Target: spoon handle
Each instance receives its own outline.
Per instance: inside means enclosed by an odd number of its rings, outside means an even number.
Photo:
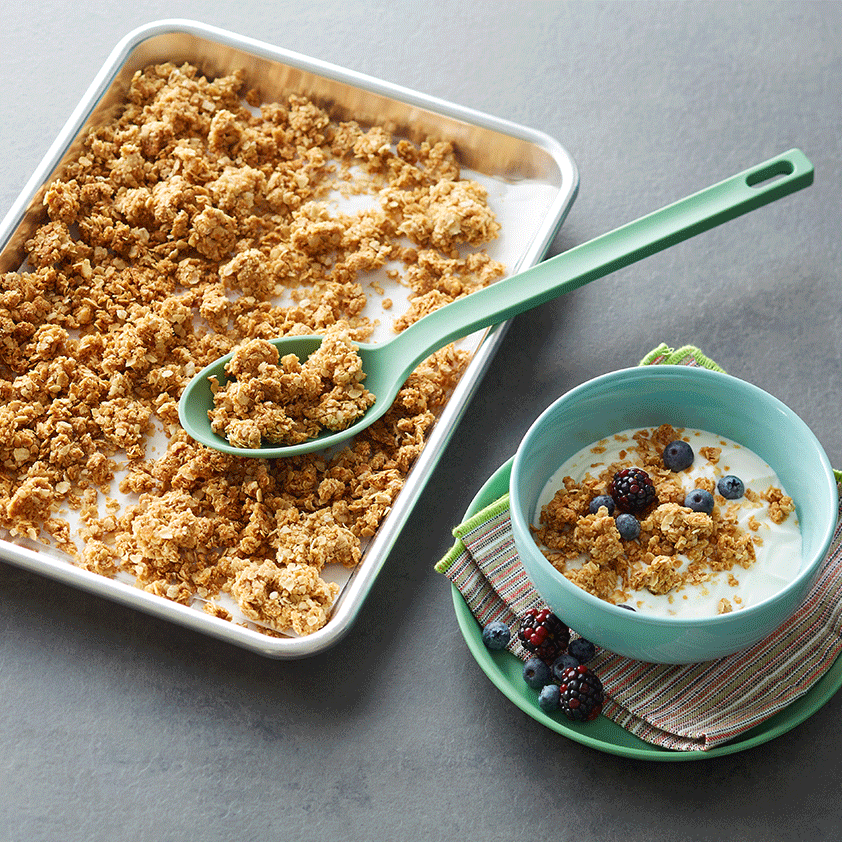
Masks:
[[[527,270],[462,298],[422,318],[392,340],[394,359],[404,365],[407,374],[426,357],[452,340],[465,336],[481,328],[496,324],[675,244],[805,187],[813,182],[813,165],[799,149],[793,149],[581,245],[574,247]]]

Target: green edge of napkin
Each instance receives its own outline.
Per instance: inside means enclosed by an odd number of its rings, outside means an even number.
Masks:
[[[662,364],[681,365],[688,365],[691,360],[701,367],[725,373],[723,369],[695,346],[686,345],[674,350],[662,342],[641,360],[640,365]]]
[[[473,528],[503,512],[507,511],[509,506],[509,494],[507,493],[478,512],[468,519],[457,526],[452,531],[456,541],[448,552],[435,566],[435,570],[440,573],[445,574],[463,551],[462,536],[470,532]]]

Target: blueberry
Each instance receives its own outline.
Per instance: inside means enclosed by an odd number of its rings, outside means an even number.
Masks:
[[[538,700],[539,705],[544,712],[552,712],[558,709],[560,697],[560,689],[558,685],[554,684],[548,684],[541,689]]]
[[[592,499],[589,506],[589,512],[592,514],[596,514],[600,507],[605,507],[608,511],[609,516],[614,514],[615,504],[613,499],[608,495],[599,495]]]
[[[591,660],[595,657],[596,651],[595,645],[591,642],[581,637],[571,641],[568,647],[568,653],[576,659],[579,664],[584,664]]]
[[[625,609],[634,612],[635,610],[631,605],[627,604],[619,604],[617,607]]]
[[[663,460],[665,467],[674,472],[678,472],[684,470],[692,464],[694,459],[694,453],[692,447],[686,442],[682,440],[675,440],[666,446],[663,452]]]
[[[745,493],[744,483],[737,477],[733,475],[727,475],[720,479],[717,486],[717,490],[724,498],[732,500],[741,498]]]
[[[622,513],[616,517],[615,525],[622,539],[627,540],[634,540],[640,535],[640,523],[636,517],[627,513]]]
[[[552,678],[551,668],[544,661],[537,657],[532,657],[525,662],[523,670],[523,677],[528,686],[533,689],[539,689],[551,682]]]
[[[491,621],[483,628],[482,635],[483,642],[488,649],[493,650],[502,650],[507,646],[511,638],[511,632],[507,624],[501,621]]]
[[[712,513],[714,505],[714,499],[712,494],[705,489],[695,488],[686,495],[684,502],[684,506],[689,508],[694,511],[708,514]]]
[[[560,680],[564,670],[570,667],[578,666],[579,662],[575,656],[568,653],[564,653],[555,660],[552,666],[552,675],[556,680]]]

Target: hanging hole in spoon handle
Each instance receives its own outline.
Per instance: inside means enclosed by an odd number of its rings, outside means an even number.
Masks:
[[[749,187],[756,187],[761,185],[765,182],[770,182],[786,176],[792,175],[795,171],[795,167],[791,160],[781,160],[768,165],[753,173],[749,173],[746,178],[746,182]]]
[[[796,191],[813,183],[814,175],[813,165],[801,150],[794,148],[777,157],[745,172],[745,184],[757,192],[758,196],[769,194],[777,198]]]

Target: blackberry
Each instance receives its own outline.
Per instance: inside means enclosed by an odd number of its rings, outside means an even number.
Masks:
[[[593,659],[596,653],[596,648],[594,644],[588,640],[580,637],[571,641],[568,647],[568,654],[574,658],[579,664],[583,664]],[[575,666],[573,663],[571,666]]]
[[[640,523],[634,515],[627,513],[621,513],[616,517],[615,524],[621,538],[625,540],[633,540],[640,536]]]
[[[607,495],[598,495],[592,499],[589,505],[589,513],[594,514],[598,512],[599,508],[604,506],[608,511],[608,515],[613,515],[615,507],[614,499]]]
[[[583,664],[576,667],[567,669],[562,676],[559,686],[560,693],[559,700],[559,707],[568,719],[579,721],[589,721],[595,719],[602,709],[604,702],[604,694],[601,681],[595,673]]]
[[[684,506],[694,511],[704,513],[709,515],[713,512],[714,502],[713,496],[708,490],[697,488],[689,492],[686,496],[684,502]]]
[[[570,635],[568,627],[555,615],[548,608],[528,610],[521,619],[518,637],[525,648],[546,662],[550,664],[566,649],[569,642]]]
[[[543,661],[536,656],[526,660],[523,669],[523,678],[527,685],[532,689],[539,690],[552,681],[552,675],[550,667]]]
[[[482,641],[489,650],[500,650],[505,649],[509,642],[511,637],[511,632],[508,625],[504,622],[500,621],[491,621],[482,629]]]
[[[614,475],[608,490],[618,509],[622,511],[634,514],[643,510],[656,500],[656,492],[650,476],[643,469],[631,467],[622,469]]]
[[[692,447],[686,442],[682,440],[675,440],[667,445],[664,450],[662,456],[663,462],[665,467],[674,472],[678,472],[684,470],[692,464],[694,459],[694,453]]]
[[[745,492],[744,483],[737,477],[733,475],[728,475],[723,477],[718,481],[717,488],[720,495],[729,500],[738,499],[742,497]]]

